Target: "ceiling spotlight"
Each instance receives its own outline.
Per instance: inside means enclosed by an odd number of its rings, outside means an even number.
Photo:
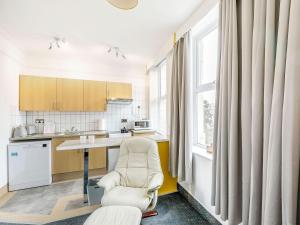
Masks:
[[[107,0],[109,3],[115,7],[119,8],[120,9],[127,10],[135,8],[138,4],[138,0]]]
[[[67,45],[66,39],[65,38],[53,37],[54,38],[50,41],[48,49],[51,50],[52,50],[55,45],[57,48],[60,48],[66,45]]]
[[[126,57],[122,51],[121,51],[119,47],[110,47],[107,52],[110,53],[114,54],[118,59],[120,55],[123,59],[126,59]]]

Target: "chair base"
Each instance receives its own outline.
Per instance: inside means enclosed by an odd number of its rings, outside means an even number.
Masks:
[[[155,210],[151,210],[153,211],[150,211],[143,213],[142,217],[143,219],[146,218],[156,216],[158,215],[158,212]]]

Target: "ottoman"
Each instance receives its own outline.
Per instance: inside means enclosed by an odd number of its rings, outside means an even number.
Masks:
[[[141,220],[142,216],[142,212],[138,208],[129,206],[105,206],[107,207],[102,207],[93,212],[87,219],[84,225],[140,225]]]

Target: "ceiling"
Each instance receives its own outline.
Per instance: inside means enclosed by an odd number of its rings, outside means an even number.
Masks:
[[[12,42],[18,47],[26,53],[39,54],[50,54],[48,49],[50,40],[53,36],[65,37],[69,43],[68,50],[61,51],[59,54],[74,54],[74,52],[92,52],[94,56],[98,54],[105,55],[109,46],[118,46],[126,55],[130,59],[138,60],[142,62],[146,62],[154,57],[172,34],[197,8],[201,4],[202,0],[139,0],[138,6],[132,10],[121,10],[114,7],[104,0],[0,0],[0,29],[7,33]]]

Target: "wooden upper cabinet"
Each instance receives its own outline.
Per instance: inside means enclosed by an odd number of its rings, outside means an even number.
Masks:
[[[19,107],[20,111],[49,111],[72,112],[78,112],[82,111],[99,112],[106,111],[107,100],[128,99],[132,99],[132,85],[129,83],[107,82],[103,81],[87,81],[72,79],[30,76],[20,75],[19,93]]]
[[[20,75],[19,80],[19,107],[20,111],[56,111],[56,78],[42,77],[30,76]]]
[[[84,91],[83,84],[83,80],[57,78],[57,104],[56,106],[58,111],[82,111],[84,110],[83,103],[83,89]]]
[[[106,82],[100,81],[84,81],[84,111],[97,112],[106,111],[106,101],[107,97],[106,86]]]
[[[110,82],[109,82],[107,84],[107,98],[108,100],[119,99],[132,99],[132,85],[129,83]]]

